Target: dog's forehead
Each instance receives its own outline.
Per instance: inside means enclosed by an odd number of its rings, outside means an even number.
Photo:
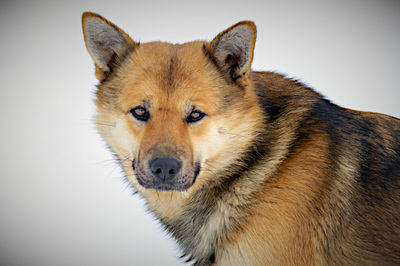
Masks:
[[[198,79],[204,80],[206,75],[208,74],[205,68],[207,64],[207,59],[202,49],[202,42],[194,42],[182,44],[174,44],[159,42],[142,44],[137,51],[132,54],[134,63],[134,68],[144,74],[144,78],[148,78],[159,83],[159,87],[167,90],[174,89],[178,89],[179,83],[190,82],[200,82]]]
[[[156,42],[141,44],[131,55],[129,65],[124,71],[123,75],[126,91],[132,96],[129,98],[142,98],[147,97],[159,102],[163,99],[170,98],[171,100],[175,98],[180,101],[188,99],[199,102],[211,97],[218,97],[219,92],[218,77],[215,73],[212,63],[204,53],[203,48],[204,42],[194,42],[176,45],[168,43]]]

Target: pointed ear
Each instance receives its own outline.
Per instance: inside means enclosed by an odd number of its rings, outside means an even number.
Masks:
[[[101,16],[97,14],[89,12],[85,12],[82,16],[82,26],[85,43],[87,49],[95,64],[96,72],[96,77],[102,82],[110,72],[113,63],[124,55],[128,50],[136,45],[136,44],[125,32],[118,28],[118,27]]]
[[[257,31],[254,23],[250,21],[242,21],[225,30],[216,36],[209,45],[209,51],[222,71],[234,81],[246,75],[250,70],[253,57]]]

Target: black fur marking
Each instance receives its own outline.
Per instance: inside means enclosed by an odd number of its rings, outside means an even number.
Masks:
[[[194,179],[193,178],[193,183],[195,182],[201,170],[201,168],[200,163],[197,163],[195,168]]]
[[[212,264],[214,263],[216,258],[215,259],[216,255],[215,257],[215,252],[213,252],[209,258],[209,263]]]
[[[219,70],[218,64],[216,59],[211,53],[209,50],[208,48],[207,50],[206,44],[203,44],[202,48],[205,55]]]
[[[233,76],[235,75],[231,73],[232,80],[235,82],[242,77],[241,75]]]
[[[173,74],[175,62],[176,61],[175,56],[172,56],[170,59],[168,79],[170,85],[172,85],[174,78],[173,79]]]
[[[271,97],[266,93],[265,94],[265,90],[257,90],[257,94],[259,103],[262,107],[265,113],[269,118],[267,122],[272,123],[276,121],[284,112],[287,106],[288,101],[290,96],[285,95],[281,95],[278,100]],[[265,81],[256,79],[255,77],[254,82],[254,84],[256,88],[261,88],[266,87]]]
[[[185,260],[185,263],[188,263],[193,261],[193,257],[190,256],[189,258]]]
[[[267,110],[269,117],[269,122],[271,123],[278,119],[282,112],[282,107],[277,105],[271,104],[270,105],[266,105],[265,108]]]
[[[227,65],[230,72],[230,74],[231,78],[235,81],[242,76],[239,74],[238,76],[236,73],[239,68],[240,54],[240,52],[238,55],[230,54],[227,56],[224,63]]]

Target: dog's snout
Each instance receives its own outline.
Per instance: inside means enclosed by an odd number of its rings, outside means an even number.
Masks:
[[[174,158],[168,157],[164,157],[166,158],[156,158],[150,161],[150,167],[152,174],[163,181],[166,181],[171,179],[175,177],[176,175],[180,170],[181,166],[181,162],[177,160]]]

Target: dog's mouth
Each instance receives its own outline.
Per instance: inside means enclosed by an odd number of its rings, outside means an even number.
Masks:
[[[135,174],[139,184],[143,187],[147,189],[154,189],[160,191],[185,191],[189,189],[195,182],[201,171],[201,167],[200,163],[195,163],[192,171],[186,171],[190,174],[179,173],[172,178],[169,179],[161,178],[149,170],[147,171],[143,170],[133,159],[132,164],[132,168],[135,172]]]

